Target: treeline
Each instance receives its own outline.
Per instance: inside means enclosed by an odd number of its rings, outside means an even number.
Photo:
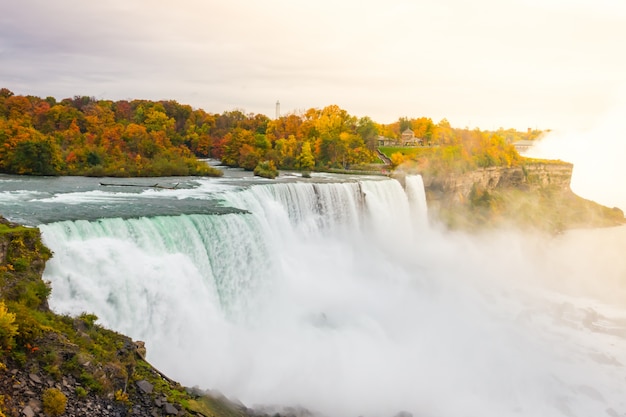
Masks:
[[[42,99],[38,97],[15,95],[4,87],[0,92],[0,172],[16,174],[47,175],[126,176],[221,175],[220,171],[197,159],[190,147],[196,125],[202,125],[202,112],[192,111],[191,107],[168,101],[158,102],[139,100],[114,102],[82,96],[57,101],[52,97]]]
[[[380,138],[400,139],[403,130],[411,129],[424,146],[449,154],[463,156],[463,152],[476,150],[476,139],[466,136],[466,131],[452,128],[445,119],[436,124],[429,118],[400,118],[397,122],[385,125],[379,124],[368,117],[357,118],[336,105],[283,116],[275,121],[262,114],[247,114],[239,110],[213,114],[173,101],[123,100],[119,101],[101,100],[85,96],[77,96],[59,101],[52,97],[18,96],[3,87],[0,91],[0,172],[39,175],[142,176],[184,175],[219,175],[220,171],[197,159],[210,157],[222,160],[223,164],[258,172],[269,172],[281,169],[315,170],[355,168],[378,161],[376,154]],[[527,134],[510,130],[499,132],[484,132],[488,140],[479,139],[479,146],[510,150],[506,145],[515,140],[532,138]],[[502,152],[492,150],[484,157],[498,161],[502,162]],[[406,153],[398,153],[393,161],[406,158]],[[513,151],[505,162],[518,157]]]
[[[518,166],[527,160],[519,155],[513,144],[520,140],[534,140],[540,137],[544,132],[537,130],[529,130],[525,132],[520,132],[513,129],[492,131],[483,131],[479,129],[453,128],[445,118],[435,125],[428,119],[400,119],[400,125],[408,123],[415,133],[424,139],[425,146],[409,148],[395,147],[382,147],[383,152],[390,158],[393,168],[406,164],[410,164],[420,172],[434,175],[453,172],[458,173],[469,171],[478,168],[483,168],[497,166]]]
[[[503,166],[508,167],[517,166],[522,162],[522,158],[514,147],[497,134],[478,130],[472,130],[450,129],[451,135],[447,137],[445,142],[432,146],[413,148],[401,148],[385,147],[381,149],[390,157],[392,168],[396,168],[402,165],[409,165],[421,172],[435,175],[446,173],[462,173],[478,168],[483,168],[497,166]]]
[[[289,115],[273,121],[261,114],[246,114],[238,110],[214,114],[172,101],[123,100],[119,101],[101,100],[85,96],[77,96],[59,101],[52,97],[43,98],[15,95],[4,87],[0,92],[0,172],[20,174],[47,175],[135,176],[178,175],[217,175],[218,171],[201,162],[197,158],[213,157],[230,166],[238,166],[250,170],[260,167],[309,170],[318,167],[345,167],[374,160],[376,127],[369,118],[358,119],[336,106],[329,106],[321,110],[312,109],[301,115]]]

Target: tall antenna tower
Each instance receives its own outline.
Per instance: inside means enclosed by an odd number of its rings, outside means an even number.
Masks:
[[[280,103],[277,99],[276,106],[276,119],[279,119],[280,117]]]

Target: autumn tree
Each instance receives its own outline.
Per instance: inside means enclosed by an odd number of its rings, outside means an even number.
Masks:
[[[60,151],[56,143],[50,138],[44,136],[32,128],[21,128],[24,130],[18,134],[24,136],[17,143],[5,162],[8,172],[19,174],[42,175],[59,175],[62,162]]]
[[[280,139],[284,139],[292,136],[295,138],[301,138],[302,136],[301,127],[304,121],[300,117],[294,114],[288,114],[290,115],[283,116],[278,119],[268,121],[266,131],[267,136],[273,142]]]
[[[0,88],[0,99],[5,99],[10,97],[14,95],[14,93],[8,89],[3,87],[4,88]]]
[[[425,141],[425,143],[431,143],[435,130],[435,126],[433,122],[430,118],[422,117],[415,119],[411,119],[411,130],[413,130],[415,136]]]
[[[259,149],[247,143],[243,143],[239,149],[239,156],[236,165],[250,171],[254,170],[255,168],[261,160],[262,154]]]
[[[85,120],[85,128],[87,132],[93,133],[99,136],[103,133],[104,129],[114,124],[115,122],[115,115],[111,109],[100,105],[100,103],[90,103],[84,107],[83,112]]]
[[[298,169],[305,171],[309,171],[313,169],[315,165],[315,160],[311,148],[310,142],[306,141],[302,143],[302,147],[297,159],[297,163],[296,165]]]
[[[224,138],[222,161],[225,165],[233,166],[237,166],[241,156],[240,151],[241,147],[245,144],[253,148],[255,141],[255,136],[252,131],[240,128],[236,128],[231,132],[227,133]]]
[[[163,101],[160,102],[162,105],[166,115],[170,118],[174,120],[174,125],[173,127],[177,135],[181,135],[185,130],[187,122],[193,111],[192,107],[188,105],[183,105],[173,100]]]
[[[296,161],[297,149],[298,143],[294,135],[290,135],[287,139],[282,138],[277,140],[275,143],[275,150],[277,154],[278,158],[278,164],[283,168],[287,169],[291,169],[295,167]],[[309,143],[309,151],[311,150]]]
[[[435,143],[442,145],[453,145],[459,143],[458,136],[452,128],[448,120],[444,118],[437,125],[433,137]]]
[[[112,111],[114,112],[116,122],[124,124],[128,124],[131,120],[133,111],[130,103],[125,100],[120,100],[122,101],[115,102],[112,107]]]
[[[32,104],[28,98],[21,96],[13,95],[5,99],[4,103],[5,111],[5,116],[9,119],[15,120],[24,123],[30,124],[30,113],[32,109]]]

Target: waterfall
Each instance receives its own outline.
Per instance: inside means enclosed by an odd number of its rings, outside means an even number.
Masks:
[[[300,405],[329,416],[391,416],[403,409],[420,416],[599,415],[609,409],[625,412],[622,375],[598,365],[596,356],[626,364],[623,340],[609,340],[611,335],[596,332],[590,337],[584,327],[556,324],[565,319],[559,306],[563,299],[526,288],[527,276],[545,276],[542,267],[529,266],[522,249],[530,244],[526,237],[507,234],[484,242],[442,235],[429,229],[422,177],[407,177],[405,189],[395,180],[366,180],[338,183],[279,183],[216,191],[212,196],[238,212],[130,218],[64,221],[41,225],[44,241],[54,252],[43,277],[52,283],[51,307],[60,313],[94,312],[103,325],[146,342],[149,361],[185,385],[216,389],[249,405]],[[567,318],[582,314],[590,307],[573,303]]]
[[[145,338],[160,318],[139,319],[139,324],[147,330],[137,333],[136,323],[124,322],[139,311],[153,311],[150,306],[164,300],[171,288],[192,290],[189,294],[177,294],[177,298],[189,296],[198,290],[207,303],[228,314],[245,314],[247,298],[256,296],[258,288],[284,276],[286,271],[283,264],[291,259],[295,247],[347,235],[356,238],[365,229],[378,228],[373,236],[388,245],[395,239],[411,236],[409,201],[397,181],[367,181],[359,183],[336,183],[326,184],[294,183],[252,187],[245,190],[225,192],[221,196],[224,205],[245,210],[245,213],[214,215],[186,215],[128,219],[111,218],[94,221],[64,221],[41,226],[45,242],[55,250],[55,256],[46,270],[46,277],[54,282],[55,290],[51,302],[63,311],[76,314],[95,305],[107,312],[101,319],[108,325]],[[91,287],[81,288],[85,283],[84,276],[102,283],[99,291],[94,292]],[[126,302],[120,300],[119,287],[129,290]],[[142,287],[152,282],[160,284],[147,291]],[[144,300],[145,306],[135,304]],[[137,291],[145,291],[145,298]]]

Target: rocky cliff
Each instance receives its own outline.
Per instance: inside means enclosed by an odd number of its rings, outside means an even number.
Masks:
[[[125,336],[96,325],[97,316],[85,313],[78,317],[59,316],[50,310],[46,301],[51,289],[42,279],[45,262],[52,254],[42,243],[38,229],[12,224],[0,217],[0,417],[73,416],[126,416],[151,417],[172,415],[183,416],[204,416],[241,417],[253,414],[251,410],[209,393],[185,388],[165,376],[145,361],[143,345]]]
[[[613,226],[624,223],[624,216],[622,211],[616,208],[609,208],[578,196],[571,191],[570,187],[573,165],[562,161],[546,162],[538,162],[532,161],[520,166],[512,167],[493,167],[474,170],[470,172],[438,174],[422,173],[431,217],[452,228],[475,229],[496,226],[505,226],[540,229],[554,233],[573,228]]]
[[[434,201],[441,200],[464,201],[468,199],[473,190],[479,189],[490,192],[496,190],[516,189],[530,191],[548,188],[566,193],[570,188],[573,164],[559,162],[555,163],[530,164],[516,167],[496,167],[484,168],[459,174],[445,174],[441,175],[423,174],[424,183],[429,199]]]

